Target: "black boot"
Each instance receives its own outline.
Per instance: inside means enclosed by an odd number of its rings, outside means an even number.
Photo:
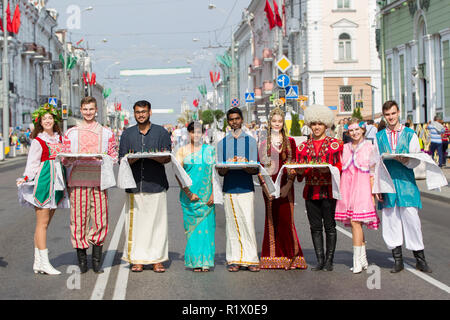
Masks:
[[[88,271],[87,256],[86,249],[78,249],[77,247],[77,254],[80,271],[81,274],[85,273]]]
[[[333,262],[334,256],[337,240],[337,233],[335,232],[329,232],[327,233],[326,234],[326,258],[323,270],[326,271],[333,271]]]
[[[392,270],[389,272],[393,273],[397,273],[403,270],[404,268],[403,260],[402,255],[402,248],[400,245],[392,250],[392,252],[394,260],[394,266]]]
[[[424,254],[424,250],[419,250],[421,251],[413,251],[414,257],[415,257],[417,262],[416,265],[416,269],[420,270],[420,271],[428,273],[432,273],[432,272],[431,268],[427,265]]]
[[[93,245],[92,257],[92,261],[93,269],[95,273],[101,273],[105,272],[101,269],[102,251],[102,246]]]
[[[313,271],[319,271],[323,269],[325,258],[324,252],[323,235],[322,231],[312,231],[311,234],[314,247],[317,259],[317,266],[310,269]]]

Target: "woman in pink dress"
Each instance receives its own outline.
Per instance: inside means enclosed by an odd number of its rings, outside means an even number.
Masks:
[[[374,169],[377,159],[376,153],[374,147],[371,142],[364,139],[364,124],[358,119],[352,119],[348,124],[348,131],[352,141],[344,145],[342,160],[343,169],[340,183],[341,199],[337,201],[335,216],[335,220],[343,222],[345,226],[352,228],[353,242],[353,273],[359,273],[368,266],[366,255],[364,235],[362,227],[364,225],[370,229],[378,229],[380,220],[377,215],[374,199],[372,194],[373,176]]]

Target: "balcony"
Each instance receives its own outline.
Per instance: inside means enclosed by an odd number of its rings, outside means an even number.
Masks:
[[[265,95],[270,95],[272,94],[274,85],[272,81],[266,80],[267,81],[263,81],[263,91]]]
[[[274,59],[273,52],[272,50],[268,48],[264,48],[263,51],[263,56],[264,62],[272,62]]]
[[[31,58],[34,60],[42,61],[44,60],[46,55],[46,51],[44,47],[40,46],[36,46],[36,54]]]
[[[52,62],[52,56],[51,52],[45,52],[44,59],[42,62],[44,64],[51,64]]]
[[[23,46],[23,50],[22,55],[29,56],[34,56],[36,53],[37,49],[37,45],[34,43],[24,43]]]
[[[252,70],[254,71],[261,70],[262,68],[262,59],[260,58],[255,57],[253,60]]]
[[[261,87],[257,87],[255,88],[254,89],[255,95],[255,99],[262,99],[262,89]]]

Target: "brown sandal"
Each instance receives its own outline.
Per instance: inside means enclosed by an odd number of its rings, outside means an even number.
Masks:
[[[251,272],[259,272],[260,270],[260,269],[259,265],[250,265],[252,266],[248,266],[248,270]]]
[[[143,272],[143,265],[141,264],[132,264],[131,267],[131,271],[134,272]]]
[[[237,265],[229,265],[227,268],[228,271],[231,272],[236,272],[240,270],[240,267]]]
[[[156,263],[158,264],[154,264],[153,267],[153,271],[157,273],[161,273],[165,272],[165,269],[163,265],[161,264],[163,263]]]

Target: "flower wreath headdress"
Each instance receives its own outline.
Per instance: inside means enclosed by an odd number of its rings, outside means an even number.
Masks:
[[[36,110],[32,113],[32,119],[34,124],[38,123],[40,118],[41,118],[46,114],[48,113],[52,115],[56,123],[60,122],[61,120],[60,112],[52,105],[51,105],[47,103],[42,106],[41,106]]]

